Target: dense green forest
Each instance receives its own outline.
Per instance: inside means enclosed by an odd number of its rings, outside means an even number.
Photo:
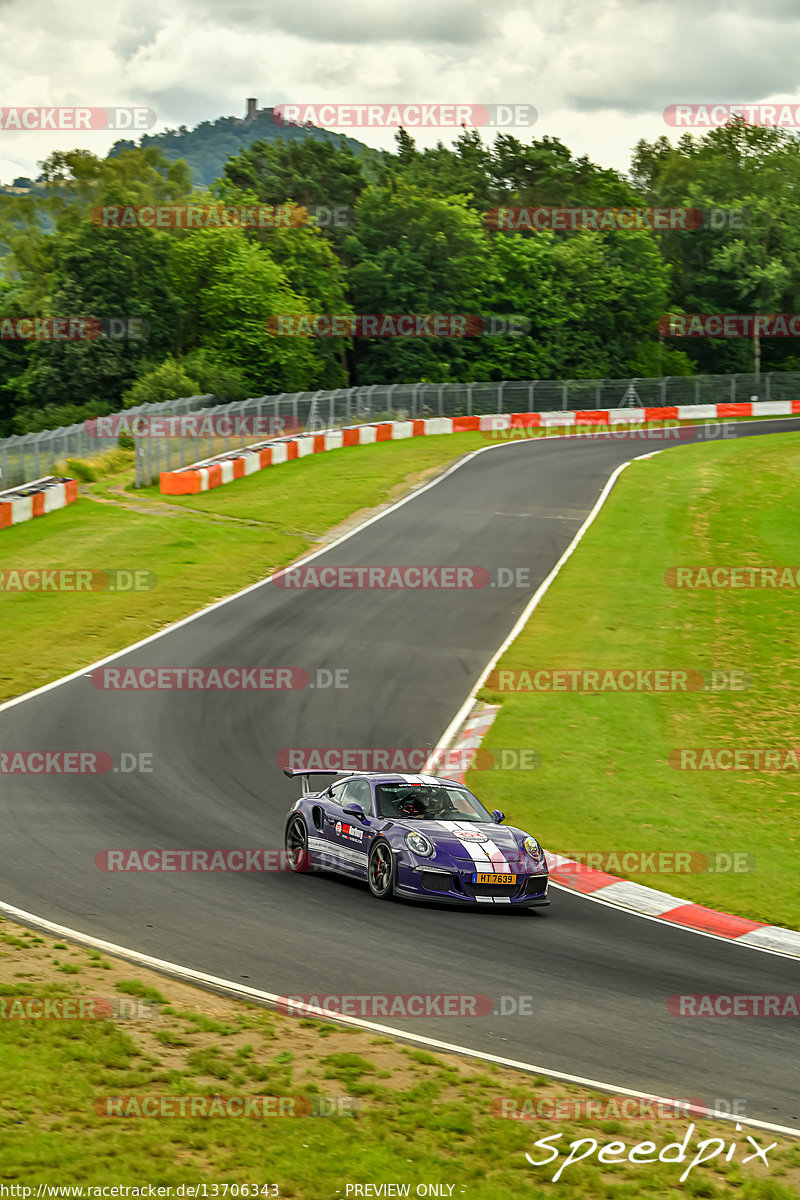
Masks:
[[[658,336],[662,313],[797,312],[800,281],[800,144],[793,134],[735,123],[702,137],[637,144],[628,177],[573,155],[557,138],[524,142],[502,133],[488,146],[477,132],[464,130],[452,146],[420,150],[408,133],[399,130],[394,151],[371,152],[346,139],[305,134],[238,141],[233,124],[229,144],[210,139],[207,158],[188,130],[118,146],[103,160],[83,150],[54,153],[44,163],[35,189],[24,195],[0,195],[0,337],[0,435],[61,425],[133,404],[203,391],[231,400],[262,394],[385,382],[616,378],[753,370],[753,343],[747,339],[673,339]],[[268,336],[264,324],[270,316],[324,314],[454,313],[516,318],[525,333],[463,338],[316,338]],[[696,229],[507,230],[486,217],[497,206],[580,208],[674,206],[716,214]],[[104,207],[187,205],[300,205],[300,219],[273,227],[105,227],[97,217]],[[139,321],[141,337],[18,341],[3,334],[11,322],[30,317]],[[762,370],[798,369],[792,340],[763,340]],[[347,222],[328,223],[319,212],[346,212]]]

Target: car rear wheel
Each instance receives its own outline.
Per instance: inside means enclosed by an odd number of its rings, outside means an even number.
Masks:
[[[296,815],[291,821],[287,829],[285,841],[288,867],[291,871],[304,872],[310,869],[307,831],[305,823],[302,817]]]
[[[368,883],[372,895],[379,899],[391,899],[394,892],[396,869],[395,861],[389,844],[385,841],[378,841],[373,846],[369,855],[368,868]]]

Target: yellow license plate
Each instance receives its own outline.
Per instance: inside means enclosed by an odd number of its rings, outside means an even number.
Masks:
[[[476,873],[473,878],[473,882],[479,884],[503,884],[512,885],[517,883],[517,876],[514,874],[498,874]]]

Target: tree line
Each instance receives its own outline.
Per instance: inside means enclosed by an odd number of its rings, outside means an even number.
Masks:
[[[628,175],[576,157],[555,137],[524,143],[505,133],[486,145],[477,131],[464,130],[453,145],[422,149],[401,129],[393,151],[362,153],[348,145],[310,137],[254,142],[228,157],[221,177],[198,189],[185,162],[167,158],[158,145],[119,146],[104,160],[82,150],[52,153],[28,194],[0,196],[0,435],[54,427],[130,405],[200,392],[235,401],[246,396],[380,383],[648,377],[752,371],[753,343],[747,339],[680,339],[665,337],[658,324],[664,313],[797,312],[800,281],[800,148],[794,134],[735,123],[702,136],[637,143]],[[470,314],[516,320],[518,333],[475,337],[304,337],[268,335],[266,322],[283,314]],[[493,209],[689,209],[706,215],[691,228],[532,228],[528,219],[497,222]],[[106,221],[105,213],[189,205],[205,208],[271,206],[293,215],[272,225],[131,226]],[[8,335],[30,317],[133,323],[140,336],[98,336],[75,341]],[[797,370],[800,364],[790,338],[761,342],[762,370]]]

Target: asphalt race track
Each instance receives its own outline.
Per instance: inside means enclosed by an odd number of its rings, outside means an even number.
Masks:
[[[266,583],[114,662],[118,666],[301,667],[349,670],[349,690],[157,692],[99,690],[84,676],[0,712],[0,750],[96,750],[154,754],[152,775],[4,776],[0,798],[0,899],[48,920],[217,976],[277,993],[461,993],[533,995],[533,1016],[393,1020],[396,1027],[548,1068],[666,1096],[747,1100],[747,1117],[800,1127],[796,1029],[789,1019],[683,1019],[668,1015],[667,998],[676,993],[798,992],[799,963],[637,917],[557,890],[550,908],[537,911],[470,911],[373,900],[364,886],[321,875],[299,877],[284,873],[107,874],[94,865],[102,848],[282,847],[285,813],[298,792],[276,767],[276,753],[287,747],[434,747],[540,582],[567,547],[616,465],[659,446],[657,441],[566,439],[515,443],[478,455],[436,484],[316,560],[316,564],[443,564],[530,568],[530,587],[457,591],[289,591]],[[799,429],[796,422],[776,420],[736,425],[738,437]]]

